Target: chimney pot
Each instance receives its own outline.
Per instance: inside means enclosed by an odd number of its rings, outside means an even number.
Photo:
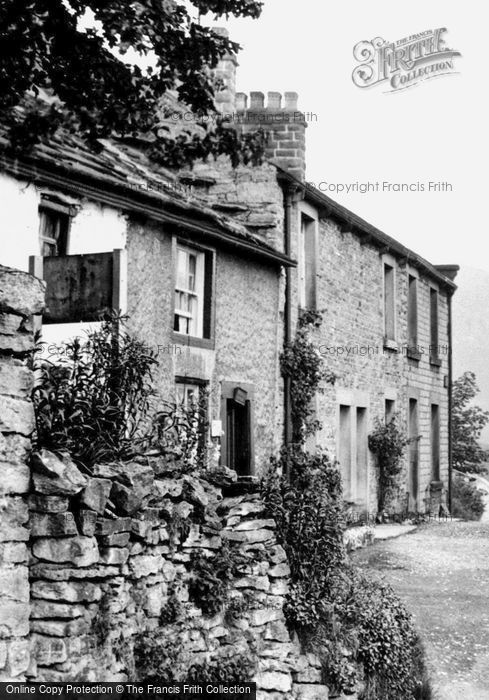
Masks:
[[[277,92],[268,92],[268,109],[277,110],[281,109],[281,103],[282,97],[281,93]]]
[[[297,111],[298,107],[298,92],[285,92],[285,109],[289,111]]]
[[[237,92],[239,93],[236,93],[236,111],[246,111],[247,109],[248,97],[245,93],[241,92]]]
[[[265,97],[263,92],[252,91],[250,94],[250,110],[257,109],[264,109],[264,101]]]

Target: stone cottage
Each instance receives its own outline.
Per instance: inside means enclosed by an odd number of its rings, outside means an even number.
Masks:
[[[324,426],[308,448],[323,447],[338,460],[343,478],[345,498],[356,512],[374,514],[377,510],[378,475],[375,460],[368,448],[368,438],[376,419],[387,421],[397,414],[409,440],[397,489],[390,507],[396,511],[439,513],[440,505],[446,504],[450,489],[450,399],[452,376],[451,343],[451,300],[455,289],[456,265],[434,265],[307,183],[305,175],[306,152],[305,147],[306,116],[298,109],[296,93],[286,93],[283,106],[281,93],[269,92],[266,104],[263,92],[235,93],[235,63],[229,59],[222,74],[227,77],[226,110],[234,115],[238,130],[249,131],[258,125],[268,131],[267,160],[276,166],[275,177],[250,192],[250,185],[238,173],[220,164],[199,164],[193,170],[198,176],[213,179],[215,184],[206,187],[210,203],[224,202],[237,219],[298,263],[297,268],[287,268],[284,295],[284,339],[292,339],[302,309],[321,311],[324,323],[313,332],[317,350],[337,377],[334,386],[327,384],[316,398],[315,413]],[[269,202],[283,201],[283,218],[277,217]],[[284,392],[284,410],[287,417],[287,391]]]
[[[1,157],[1,190],[6,209],[2,230],[2,264],[30,271],[47,281],[47,301],[42,330],[46,355],[55,357],[61,340],[82,332],[84,322],[94,321],[104,309],[116,308],[129,316],[128,326],[158,354],[159,370],[155,388],[162,398],[187,402],[207,387],[212,437],[221,442],[222,461],[243,476],[254,474],[256,464],[263,465],[279,445],[281,432],[276,425],[280,400],[276,362],[282,347],[280,290],[282,269],[296,264],[289,257],[222,212],[226,207],[209,207],[202,197],[192,195],[196,184],[206,187],[209,183],[192,175],[187,179],[151,166],[144,153],[124,144],[106,144],[101,154],[91,154],[79,140],[62,135],[47,146],[39,145],[25,162]],[[265,166],[260,177],[271,180],[275,174],[272,166]],[[274,205],[279,218],[281,203],[279,199]]]
[[[337,378],[316,397],[315,412],[324,427],[308,447],[325,447],[341,466],[346,498],[358,511],[376,512],[377,479],[375,462],[368,449],[368,437],[376,418],[387,419],[398,412],[410,439],[394,508],[404,510],[435,511],[450,489],[449,408],[451,379],[450,306],[457,266],[434,266],[305,182],[306,122],[295,93],[275,93],[246,95],[236,92],[236,59],[230,55],[218,70],[227,87],[218,97],[218,106],[243,132],[262,127],[269,132],[265,164],[233,168],[224,157],[175,174],[150,163],[141,144],[105,141],[102,152],[95,155],[73,136],[60,135],[48,145],[39,145],[29,157],[13,160],[2,154],[0,187],[5,204],[1,263],[26,270],[31,257],[31,272],[49,281],[43,332],[47,341],[77,330],[66,321],[91,321],[96,310],[113,307],[129,314],[131,328],[158,352],[160,371],[157,389],[163,397],[177,396],[184,402],[208,387],[211,438],[220,443],[221,463],[244,477],[263,474],[271,454],[290,438],[288,392],[280,375],[279,358],[284,342],[292,340],[301,309],[314,309],[323,313],[322,327],[313,332],[317,350]],[[81,278],[94,280],[92,288],[78,284]],[[77,291],[69,303],[73,283]]]

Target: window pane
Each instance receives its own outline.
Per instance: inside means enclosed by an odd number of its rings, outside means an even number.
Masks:
[[[177,254],[177,261],[176,282],[177,288],[181,289],[185,289],[187,285],[186,282],[187,274],[187,252],[181,249],[178,249]]]
[[[188,281],[187,288],[191,291],[195,291],[196,283],[196,256],[192,254],[189,254],[188,259]]]
[[[55,243],[51,243],[47,241],[42,241],[41,244],[41,255],[44,256],[56,256],[57,250],[56,244]]]
[[[174,329],[178,332],[191,335],[202,338],[204,328],[205,288],[205,279],[206,269],[204,253],[183,247],[177,247],[176,258],[175,316],[179,318],[174,321]]]
[[[384,333],[387,339],[395,340],[395,306],[394,269],[388,265],[384,265]]]
[[[408,342],[410,348],[417,348],[417,280],[414,276],[409,276],[408,283]]]
[[[48,256],[67,255],[67,243],[69,224],[69,219],[68,215],[53,211],[40,210],[40,227],[39,231],[41,255]]]
[[[433,356],[438,357],[438,345],[439,341],[438,336],[438,293],[436,289],[431,289],[430,293],[430,354]]]

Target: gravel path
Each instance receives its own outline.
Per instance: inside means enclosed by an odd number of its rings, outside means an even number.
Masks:
[[[424,525],[414,532],[395,539],[379,542],[369,548],[355,552],[353,558],[356,564],[373,572],[390,583],[400,595],[414,615],[426,648],[435,688],[437,700],[489,700],[489,523],[448,522]]]

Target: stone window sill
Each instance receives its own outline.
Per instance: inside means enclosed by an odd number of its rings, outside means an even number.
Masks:
[[[398,352],[398,344],[396,340],[388,337],[384,336],[383,341],[383,345],[384,349],[390,350],[394,352]]]
[[[406,355],[408,359],[413,360],[417,362],[419,362],[422,356],[421,352],[415,349],[409,348],[407,348],[407,350]]]
[[[441,367],[442,365],[442,361],[439,357],[435,356],[430,356],[430,365],[436,367]]]
[[[203,338],[191,336],[173,331],[172,335],[172,339],[175,344],[185,347],[186,346],[209,349],[215,349],[215,343],[214,338]]]

